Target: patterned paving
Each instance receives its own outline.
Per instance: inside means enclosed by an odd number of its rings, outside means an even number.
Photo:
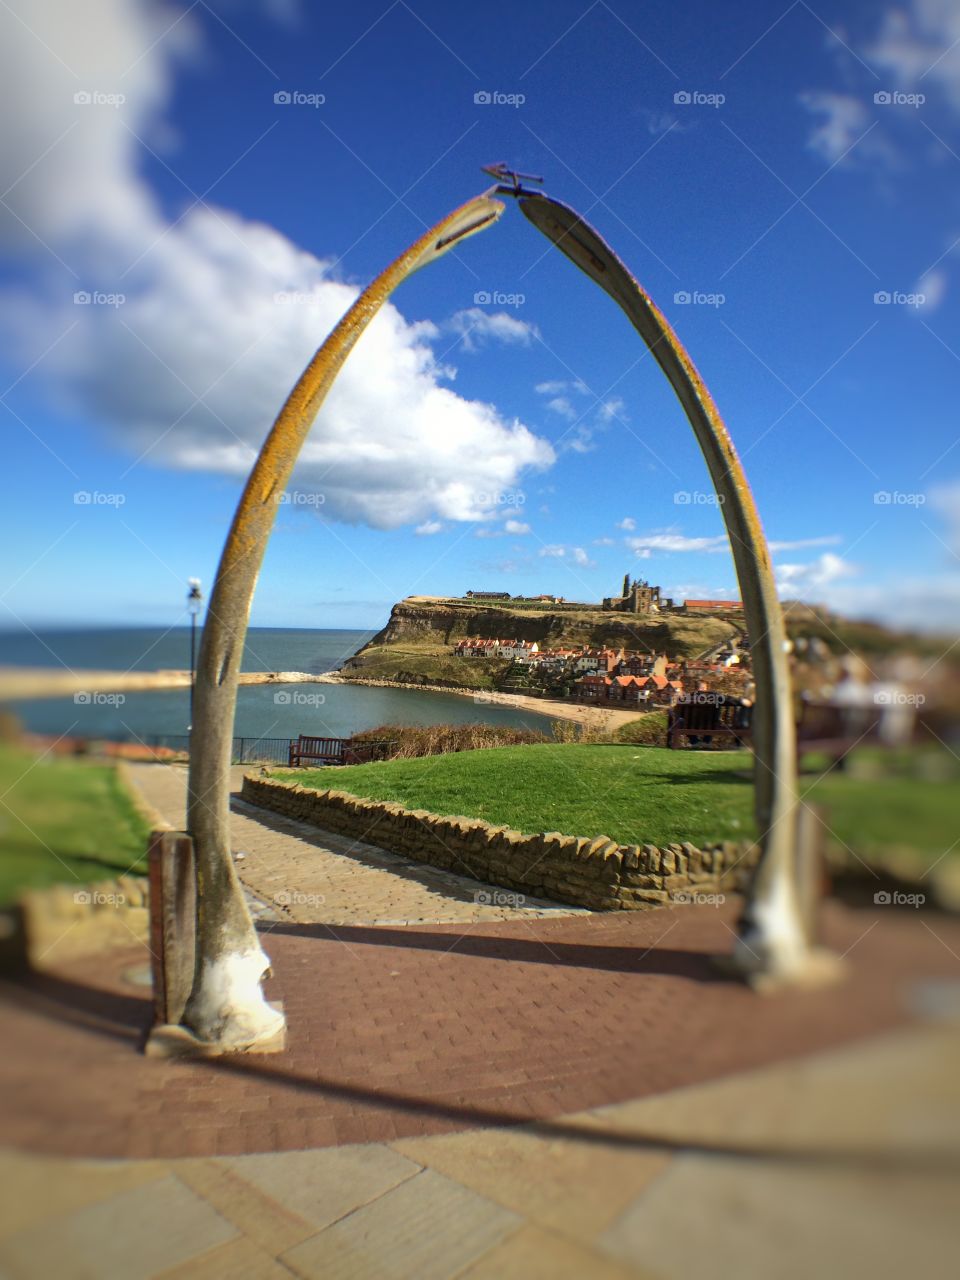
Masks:
[[[28,1151],[88,1156],[162,1157],[279,1151],[371,1141],[536,1120],[649,1095],[867,1036],[907,1019],[905,992],[920,979],[957,976],[960,924],[939,918],[860,913],[832,905],[826,915],[826,938],[851,966],[846,983],[830,989],[761,999],[714,973],[709,956],[730,950],[733,903],[722,907],[681,907],[648,912],[452,925],[388,927],[279,924],[261,928],[276,971],[267,993],[284,1001],[290,1025],[289,1047],[280,1055],[181,1064],[145,1059],[139,1049],[150,1016],[147,993],[124,978],[144,963],[144,951],[116,952],[3,986],[6,1049],[0,1060],[0,1124],[10,1143]]]

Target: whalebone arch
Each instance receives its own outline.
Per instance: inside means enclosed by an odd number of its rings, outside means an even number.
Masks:
[[[690,421],[717,492],[730,539],[750,636],[757,695],[754,723],[756,804],[762,851],[741,921],[731,963],[740,973],[785,981],[802,980],[813,957],[798,904],[795,861],[797,793],[789,674],[784,653],[784,627],[766,544],[749,486],[721,417],[696,368],[661,312],[597,232],[569,207],[538,192],[525,191],[514,174],[511,186],[499,185],[457,209],[423,235],[368,286],[330,334],[299,379],[269,433],[246,483],[218,566],[198,661],[195,714],[191,737],[188,825],[194,844],[199,885],[196,975],[184,1019],[200,1040],[214,1041],[225,1050],[243,1050],[275,1038],[284,1025],[283,1015],[266,1003],[260,984],[270,964],[260,946],[229,851],[229,766],[240,662],[254,590],[277,511],[274,495],[285,488],[311,425],[357,339],[399,283],[467,237],[494,224],[504,210],[493,194],[513,196],[530,222],[617,302],[665,372]]]

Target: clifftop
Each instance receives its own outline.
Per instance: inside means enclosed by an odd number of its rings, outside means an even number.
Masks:
[[[540,643],[541,647],[609,647],[668,652],[671,657],[693,657],[742,630],[734,622],[718,617],[690,617],[674,614],[647,616],[566,607],[528,606],[518,602],[470,603],[432,596],[411,596],[394,605],[387,625],[341,668],[343,676],[444,684],[452,687],[489,688],[507,665],[505,660],[489,659],[482,662],[454,657],[450,648],[465,637],[512,638]]]
[[[469,637],[515,639],[538,643],[542,647],[606,647],[667,653],[670,658],[694,658],[731,636],[744,633],[741,616],[689,615],[673,612],[646,615],[520,600],[487,601],[416,595],[394,604],[387,625],[355,655],[343,663],[342,674],[345,678],[372,679],[480,690],[495,689],[510,663],[505,658],[463,659],[452,653],[456,641]],[[903,653],[943,655],[943,637],[897,632],[876,623],[844,619],[819,606],[784,601],[788,635],[819,638],[826,650],[838,655],[853,653],[879,657]]]

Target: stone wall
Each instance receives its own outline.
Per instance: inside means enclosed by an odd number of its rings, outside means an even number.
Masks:
[[[672,902],[699,901],[702,895],[740,891],[758,856],[754,845],[726,843],[699,850],[688,842],[660,848],[651,844],[622,846],[603,836],[592,838],[569,836],[555,832],[530,835],[467,817],[442,817],[389,802],[369,801],[335,790],[319,791],[254,775],[244,777],[241,796],[247,802],[337,833],[346,835],[427,864],[524,894],[597,910],[643,909]]]

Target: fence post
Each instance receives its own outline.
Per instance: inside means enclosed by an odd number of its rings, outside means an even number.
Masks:
[[[194,981],[196,937],[196,885],[192,839],[185,832],[155,831],[151,835],[148,854],[151,962],[153,979],[155,1025],[176,1024],[180,1021]]]

